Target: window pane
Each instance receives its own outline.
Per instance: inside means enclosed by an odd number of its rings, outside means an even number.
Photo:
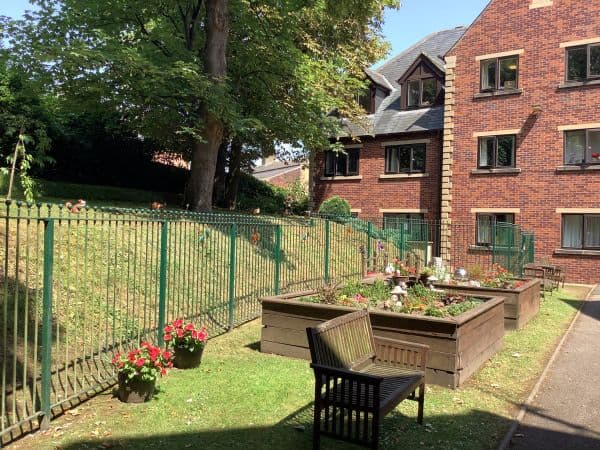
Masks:
[[[562,246],[566,248],[582,248],[583,220],[583,215],[563,215],[563,225]]]
[[[600,248],[600,216],[595,215],[593,216],[585,216],[585,246],[589,248]]]
[[[426,163],[426,148],[425,144],[419,144],[413,146],[413,163],[412,170],[415,172],[424,172]]]
[[[493,158],[495,138],[491,137],[489,138],[484,138],[480,139],[479,158],[479,167],[490,167],[493,162]]]
[[[359,159],[360,151],[357,149],[347,150],[348,154],[348,170],[347,174],[350,175],[358,175],[359,169]]]
[[[588,131],[588,143],[587,162],[594,163],[600,163],[600,130]]]
[[[432,78],[423,80],[423,92],[422,105],[430,105],[434,103],[437,96],[437,83],[436,79]]]
[[[398,162],[398,156],[397,147],[386,147],[385,152],[386,150],[386,164],[385,171],[389,173],[396,173],[399,171]]]
[[[483,61],[481,67],[481,86],[482,90],[496,89],[496,59],[491,60]]]
[[[410,172],[411,154],[411,147],[407,146],[398,146],[399,157],[398,155],[399,163],[399,172]]]
[[[420,81],[408,81],[408,106],[418,106],[420,102]]]
[[[499,136],[498,139],[497,157],[496,166],[499,167],[514,167],[514,158],[515,136]]]
[[[343,176],[347,174],[347,157],[346,155],[342,153],[338,153],[336,159],[336,175],[341,175]]]
[[[371,108],[371,90],[370,88],[366,88],[358,92],[357,98],[359,105],[368,113],[372,113]]]
[[[591,46],[590,49],[590,75],[595,77],[596,76],[600,76],[600,46]]]
[[[509,58],[505,58],[500,60],[500,76],[499,89],[512,89],[517,88],[517,77],[518,61],[518,57],[511,57]]]
[[[565,147],[564,164],[582,164],[584,160],[586,148],[586,132],[583,130],[579,131],[565,132]]]
[[[488,215],[477,215],[477,244],[483,245],[487,244],[491,244],[491,232],[492,216]]]
[[[335,160],[336,160],[334,152],[328,151],[330,152],[326,152],[325,157],[325,170],[324,175],[327,176],[332,176],[334,175],[335,165]]]
[[[567,50],[567,80],[575,81],[579,81],[583,80],[587,78],[587,51],[586,47],[580,47]]]

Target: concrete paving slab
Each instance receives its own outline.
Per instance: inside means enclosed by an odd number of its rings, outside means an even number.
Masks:
[[[542,385],[507,448],[515,450],[555,450],[577,450],[600,449],[600,284],[584,305],[560,352],[550,368]]]

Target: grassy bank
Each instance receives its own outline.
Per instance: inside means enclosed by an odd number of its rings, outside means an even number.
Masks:
[[[160,382],[160,392],[153,401],[142,405],[126,405],[113,398],[110,392],[106,392],[54,422],[50,430],[24,439],[14,445],[15,449],[34,448],[42,449],[121,448],[193,448],[224,449],[235,448],[298,449],[310,448],[312,411],[313,381],[307,362],[262,354],[257,351],[261,324],[254,322],[210,342],[201,368],[189,371],[174,371]],[[581,287],[567,287],[542,302],[540,313],[523,330],[507,333],[503,350],[491,360],[462,388],[455,391],[433,386],[428,388],[425,411],[425,428],[415,424],[416,404],[407,401],[383,421],[383,448],[484,449],[495,448],[510,424],[510,420],[540,374],[546,362],[589,290]],[[340,442],[325,440],[324,448],[345,448]]]

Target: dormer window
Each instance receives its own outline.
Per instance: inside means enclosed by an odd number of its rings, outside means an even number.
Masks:
[[[427,78],[425,79],[408,81],[408,107],[419,107],[432,105],[434,103],[437,96],[437,80],[434,78]]]

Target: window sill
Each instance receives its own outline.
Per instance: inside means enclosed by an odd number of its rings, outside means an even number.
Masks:
[[[569,81],[562,83],[557,87],[560,89],[565,89],[581,87],[590,86],[600,86],[600,79],[592,79],[594,80],[582,81]]]
[[[600,256],[600,250],[590,250],[568,249],[561,249],[563,248],[554,250],[554,254],[557,255],[569,255],[590,256]]]
[[[347,181],[358,180],[362,180],[362,175],[357,175],[359,176],[343,176],[325,177],[321,177],[320,180],[323,181]]]
[[[399,179],[416,178],[420,178],[429,177],[429,173],[403,173],[401,174],[383,174],[379,176],[379,179],[385,180],[388,179]]]
[[[490,252],[492,251],[492,247],[491,246],[479,245],[469,245],[468,249],[469,251],[486,252]]]
[[[494,174],[516,174],[521,173],[521,168],[493,168],[491,169],[477,169],[471,170],[471,174],[475,175]]]
[[[598,165],[576,165],[560,166],[556,168],[556,172],[575,172],[596,171],[600,171],[600,164],[596,164]]]
[[[481,92],[477,93],[474,95],[474,99],[486,98],[500,96],[515,95],[519,95],[523,93],[522,89],[516,88],[518,89],[510,89],[498,90],[487,92]]]

